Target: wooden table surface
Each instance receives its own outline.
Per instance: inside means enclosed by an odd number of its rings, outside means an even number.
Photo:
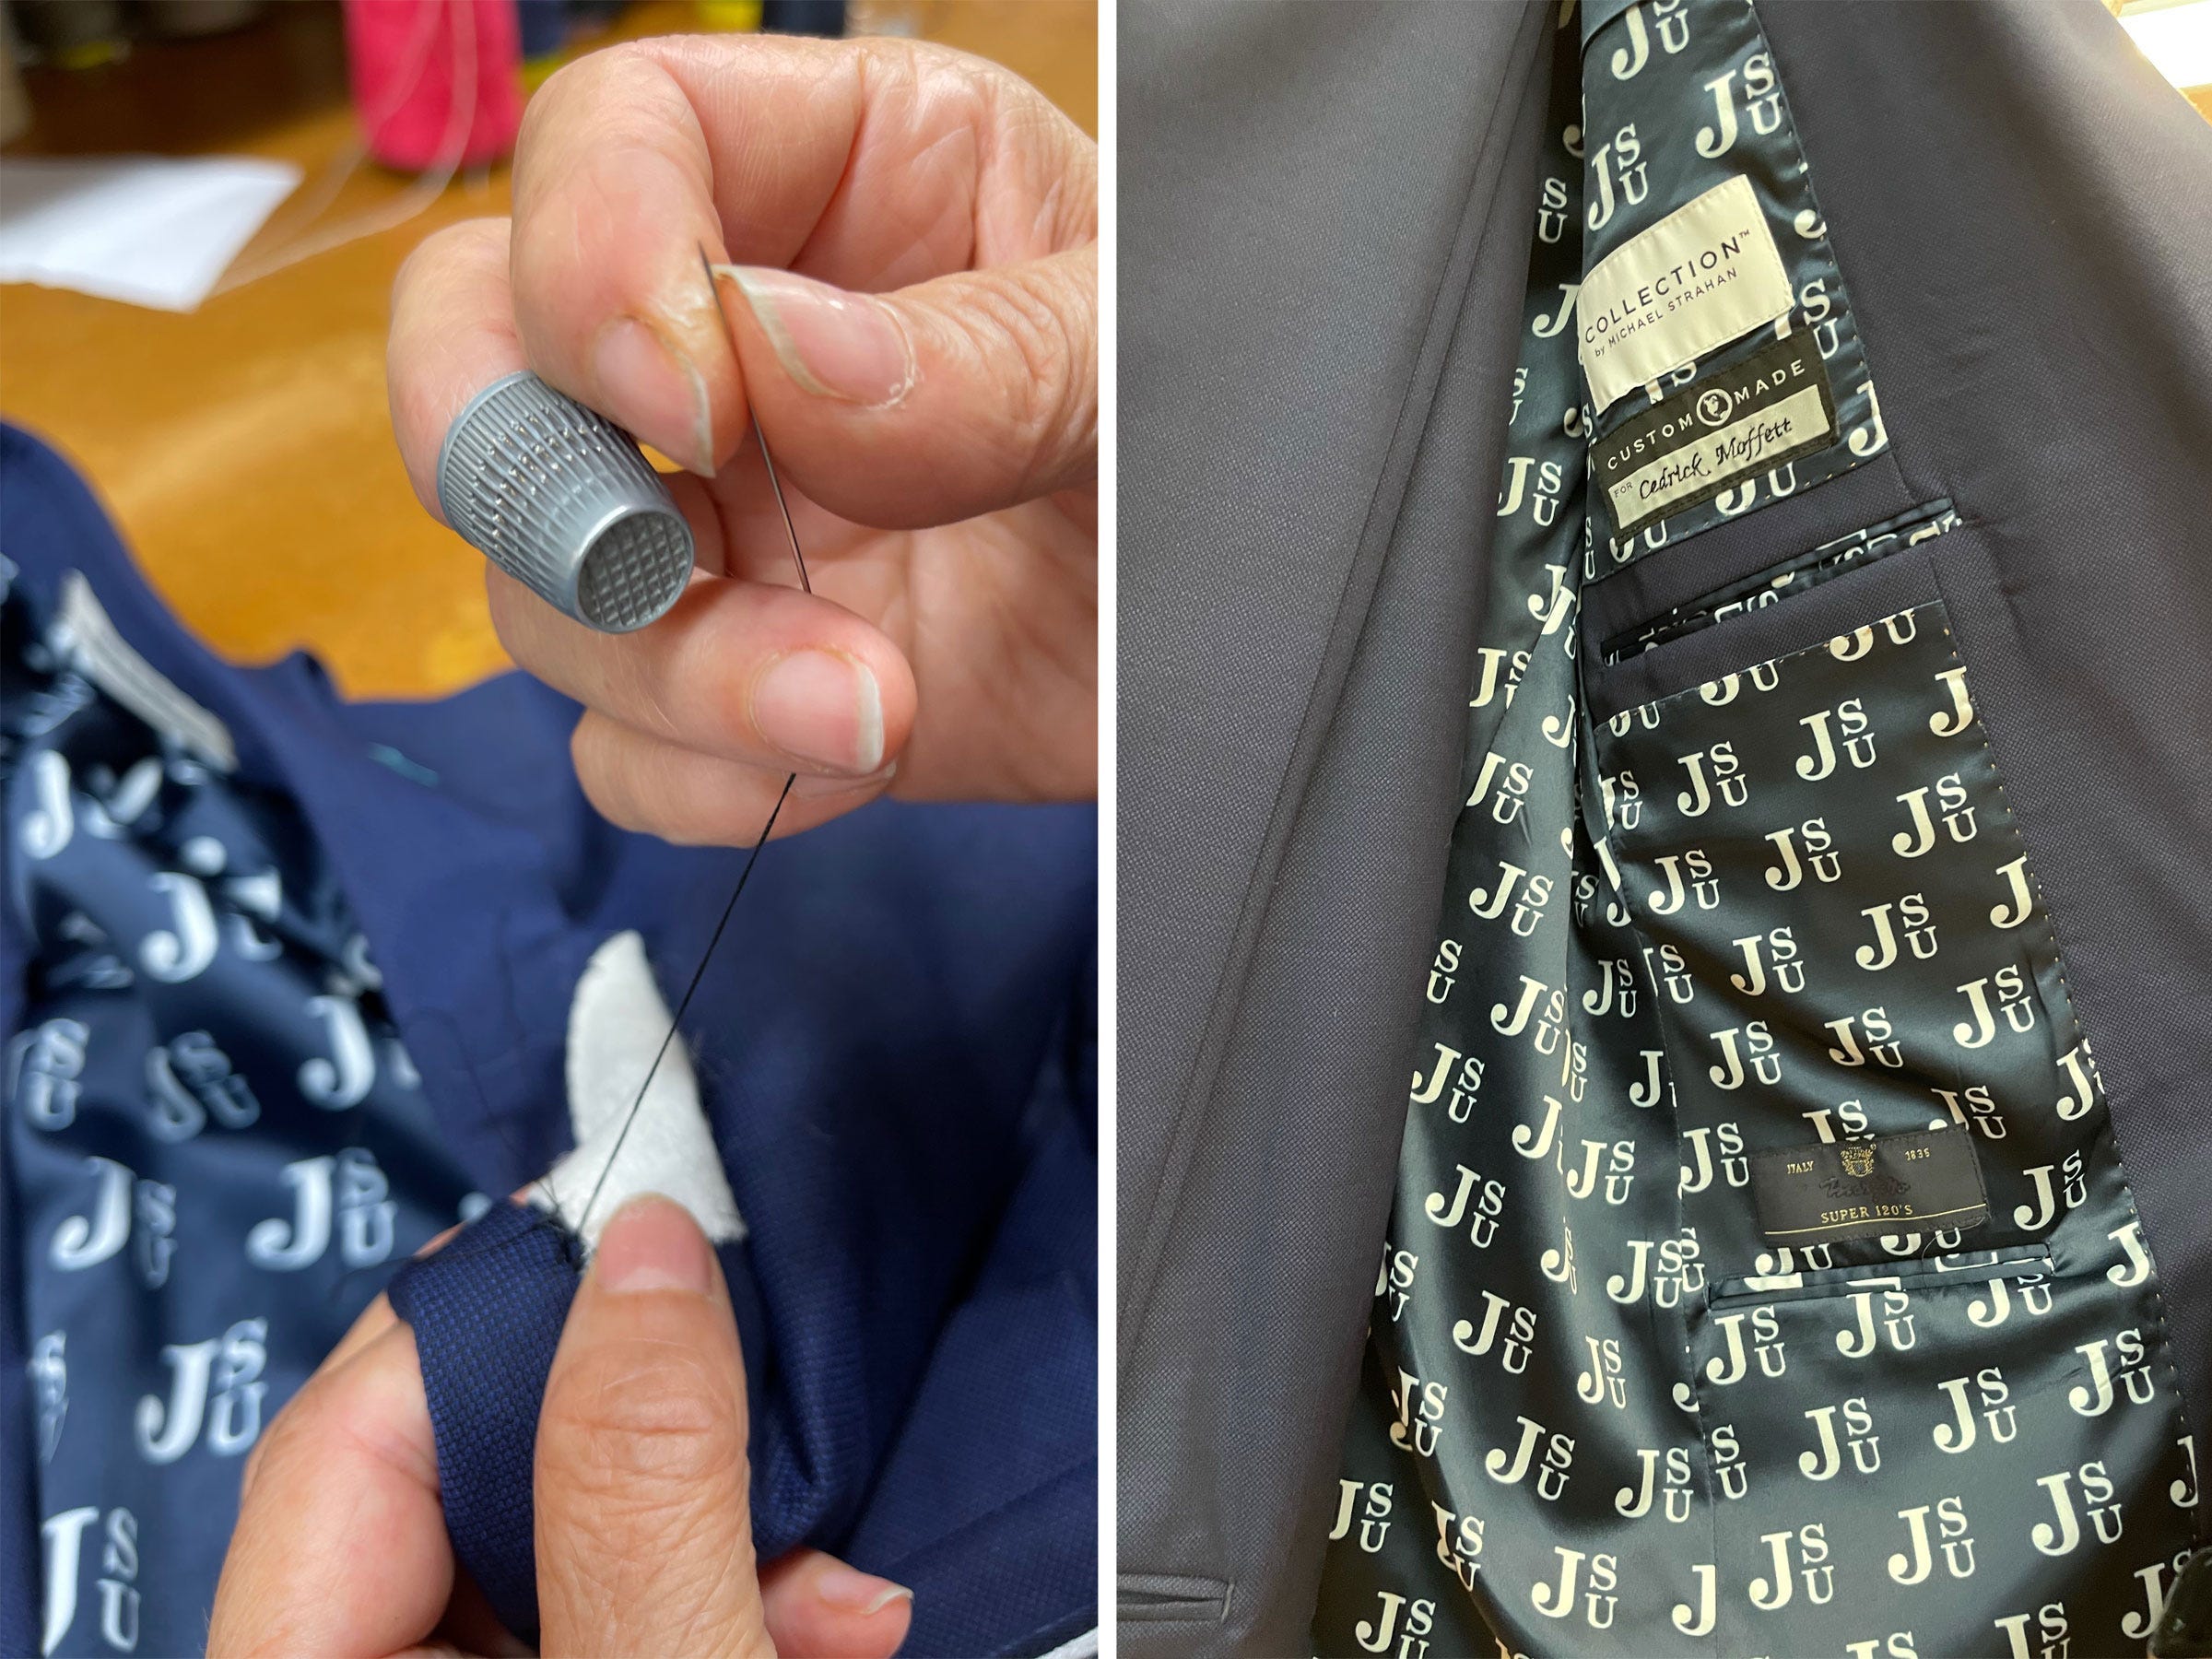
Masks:
[[[153,583],[188,627],[229,659],[264,663],[302,646],[320,655],[352,697],[428,696],[456,688],[507,665],[486,615],[479,558],[420,511],[405,478],[388,426],[382,355],[391,283],[406,255],[427,233],[449,222],[508,209],[504,169],[453,183],[423,216],[210,300],[183,316],[26,285],[0,286],[0,414],[57,445],[93,483]],[[93,71],[28,70],[35,124],[6,154],[216,153],[281,157],[306,170],[305,194],[351,136],[340,23],[335,3],[279,3],[242,32],[206,40],[140,43],[126,61]],[[1094,135],[1097,118],[1095,0],[923,0],[907,7],[924,36],[1003,62],[1035,83]],[[631,6],[606,40],[684,31],[699,26],[686,0],[650,0]],[[335,218],[392,199],[408,181],[367,165],[328,210]],[[286,209],[280,207],[245,258],[284,240]]]

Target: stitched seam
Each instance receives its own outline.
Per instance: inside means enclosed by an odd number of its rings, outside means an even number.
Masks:
[[[2064,1000],[2065,1016],[2075,1041],[2087,1055],[2087,1073],[2104,1109],[2104,1135],[2130,1217],[2148,1265],[2145,1285],[2152,1300],[2159,1347],[2184,1433],[2194,1433],[2187,1398],[2172,1358],[2171,1334],[2160,1274],[2125,1171],[2110,1091],[2106,1088],[2066,980],[2065,959],[2054,912],[2047,900],[2004,782],[1977,707],[1972,720],[1989,777],[2005,808],[2012,840],[2043,924],[2041,941],[2047,947]],[[1941,625],[1953,665],[1961,672],[1970,706],[1974,702],[1969,670],[1947,621],[1947,608]],[[2198,1522],[2194,1514],[2184,1524],[2193,1537],[2198,1533]],[[2200,1483],[2197,1511],[2204,1508]]]

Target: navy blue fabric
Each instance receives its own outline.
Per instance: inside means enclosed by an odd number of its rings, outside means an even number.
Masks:
[[[575,1240],[559,1223],[533,1209],[500,1204],[461,1232],[441,1252],[414,1261],[393,1277],[388,1291],[394,1310],[415,1332],[438,1452],[441,1500],[458,1559],[511,1631],[535,1643],[537,1636],[534,1507],[529,1500],[541,1400],[576,1283]],[[485,1350],[488,1341],[501,1350],[496,1363]],[[498,1253],[496,1266],[477,1257]]]
[[[709,1117],[750,1235],[725,1256],[754,1383],[755,1524],[765,1553],[805,1539],[915,1587],[914,1653],[1024,1653],[1093,1621],[1091,1327],[1095,1152],[1084,1042],[1094,969],[1095,821],[1090,811],[883,805],[770,849],[686,1020]],[[385,1171],[410,1250],[469,1194],[511,1193],[570,1146],[562,1066],[568,1006],[581,966],[613,931],[637,928],[670,1000],[699,959],[740,854],[667,846],[611,830],[582,800],[565,757],[574,705],[517,675],[431,703],[346,704],[303,656],[245,671],[211,660],[147,592],[89,495],[58,458],[22,434],[0,429],[0,514],[22,605],[50,619],[66,571],[80,571],[128,643],[229,727],[240,765],[199,794],[236,805],[294,860],[330,935],[356,924],[382,983],[361,1000],[413,1064],[385,1068],[419,1101],[435,1134],[402,1137],[411,1159]],[[61,1209],[24,1202],[65,1132],[28,1128],[11,1075],[0,1266],[0,1643],[35,1652],[41,1525],[60,1509],[58,1480],[82,1480],[104,1528],[130,1465],[133,1403],[153,1391],[162,1345],[221,1335],[244,1314],[268,1315],[258,1405],[265,1420],[377,1288],[382,1271],[335,1277],[306,1298],[290,1276],[263,1283],[227,1234],[285,1213],[277,1168],[302,1156],[290,1143],[247,1157],[259,1127],[225,1132],[225,1178],[259,1183],[255,1203],[214,1201],[188,1237],[180,1191],[178,1274],[153,1298],[116,1278],[96,1308],[126,1349],[112,1380],[71,1367],[66,1429],[41,1468],[24,1371],[52,1302],[51,1228],[83,1205],[84,1178]],[[234,1500],[238,1460],[198,1444],[135,1498],[141,1653],[196,1647]],[[514,1251],[464,1252],[455,1241],[448,1271],[476,1270],[483,1306],[508,1308],[509,1330],[479,1318],[470,1341],[424,1346],[432,1394],[538,1389],[500,1339],[532,1317],[524,1288],[556,1271]],[[8,924],[0,933],[0,1014],[12,1034],[45,1021],[54,942],[19,905],[10,823]],[[529,1502],[506,1477],[514,1512],[449,1514],[465,1559],[515,1559],[494,1548]],[[80,1572],[86,1606],[55,1651],[109,1653],[92,1617],[108,1540],[90,1527]],[[346,1127],[340,1147],[391,1135],[404,1101],[300,1120]],[[143,1089],[120,1073],[84,1096],[120,1125],[144,1118]],[[272,1049],[267,1119],[300,1115],[282,1096],[296,1056]],[[218,1000],[203,1016],[218,1038],[253,1012]],[[439,1425],[448,1499],[471,1454],[450,1446]],[[141,1009],[121,1043],[131,1065],[144,1053]],[[129,726],[100,699],[88,712],[110,735]],[[158,872],[178,850],[158,839],[140,851]],[[939,1500],[946,1468],[962,1471],[958,1502]]]

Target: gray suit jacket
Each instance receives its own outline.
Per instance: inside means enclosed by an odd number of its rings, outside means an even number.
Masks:
[[[1120,1620],[1128,1653],[1305,1653],[1321,1554],[1397,1165],[1421,983],[1441,896],[1529,254],[1556,6],[1488,0],[1425,7],[1125,4],[1121,54]],[[1971,651],[1983,714],[2066,948],[2072,994],[2090,1030],[2143,1224],[2168,1289],[2171,1350],[2185,1401],[2212,1402],[2212,1229],[2201,1220],[2212,1075],[2212,918],[2205,865],[2212,766],[2212,131],[2140,61],[2096,3],[1926,5],[1763,0],[1759,8],[1865,328],[1877,338],[1893,457],[1698,538],[1702,554],[1631,570],[1644,615],[1755,565],[1760,537],[1810,544],[1942,495],[1983,504],[1986,532],[1946,583],[1955,626]]]

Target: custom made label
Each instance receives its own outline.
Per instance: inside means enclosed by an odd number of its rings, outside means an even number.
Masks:
[[[1624,394],[1687,364],[1706,352],[1788,313],[1793,301],[1788,276],[1749,181],[1740,174],[1702,194],[1619,247],[1586,274],[1576,299],[1580,356],[1595,411],[1601,413]]]
[[[1761,1233],[1770,1240],[1794,1244],[1819,1243],[1891,1233],[1966,1229],[1986,1221],[1989,1208],[1969,1130],[1908,1132],[1863,1141],[1825,1143],[1756,1154],[1750,1159],[1751,1188]]]
[[[1833,441],[1836,423],[1832,394],[1815,339],[1806,333],[1776,341],[1731,369],[1712,374],[1624,423],[1592,446],[1591,476],[1604,494],[1616,537],[1626,537],[1647,524],[1710,498],[1748,472],[1769,470]]]

